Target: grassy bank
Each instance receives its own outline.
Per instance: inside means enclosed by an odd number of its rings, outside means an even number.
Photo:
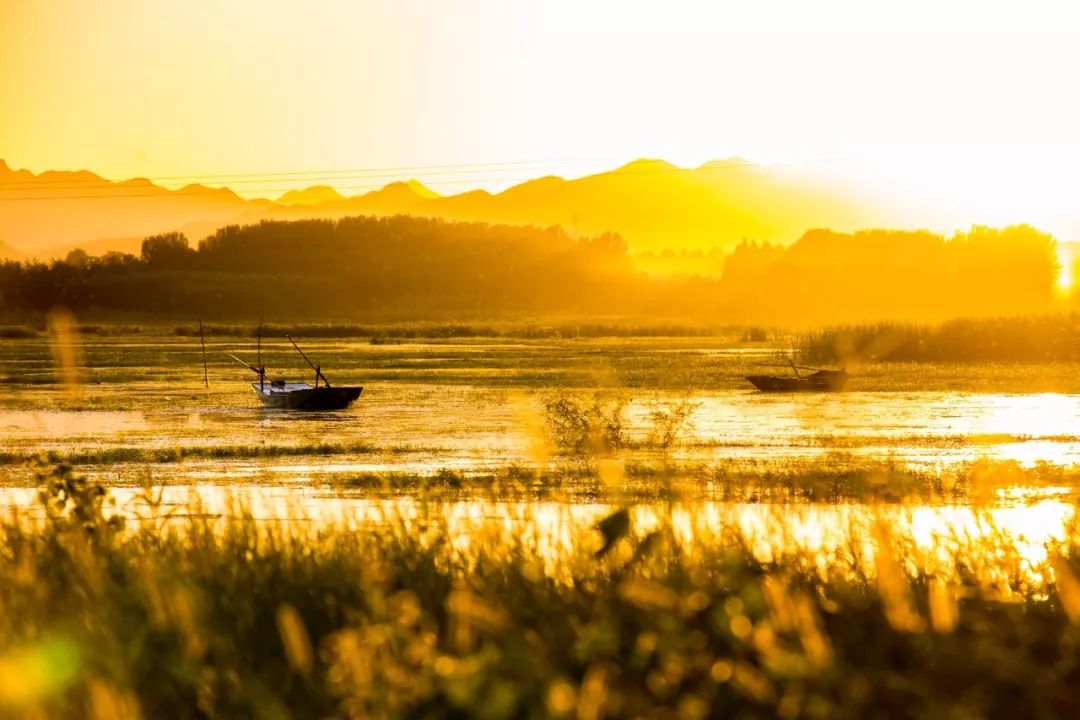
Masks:
[[[552,566],[527,537],[477,535],[463,548],[438,515],[420,518],[421,533],[392,520],[343,531],[328,527],[256,523],[239,508],[220,519],[194,511],[181,520],[150,512],[139,522],[112,520],[104,491],[59,467],[41,470],[41,522],[4,521],[0,552],[0,711],[9,716],[62,718],[277,717],[851,717],[1068,717],[1080,713],[1079,584],[1074,541],[1028,573],[1015,547],[987,547],[982,561],[1003,571],[992,585],[960,560],[946,575],[911,569],[918,552],[909,539],[878,532],[873,555],[855,553],[822,566],[817,558],[797,554],[758,560],[734,531],[705,545],[680,540],[668,522],[643,538],[633,534],[617,512]]]
[[[939,325],[921,325],[882,323],[833,327],[807,333],[797,341],[798,354],[804,362],[856,364],[871,361],[958,362],[1080,362],[1080,314],[1066,314],[953,320]]]
[[[300,338],[341,339],[371,339],[377,342],[413,340],[442,340],[468,338],[506,338],[513,339],[697,337],[730,337],[753,341],[766,341],[772,334],[762,328],[730,324],[722,325],[643,318],[573,317],[547,318],[537,317],[517,320],[474,320],[458,322],[281,322],[267,321],[262,328],[265,337],[280,337],[287,334]],[[136,323],[122,317],[78,323],[77,330],[82,335],[107,337],[125,335],[174,335],[180,337],[199,337],[199,323],[175,318],[150,316]],[[207,337],[230,338],[253,338],[257,335],[258,317],[250,319],[204,322],[203,331]],[[28,339],[48,335],[47,317],[43,316],[34,320],[6,321],[0,316],[0,339]]]

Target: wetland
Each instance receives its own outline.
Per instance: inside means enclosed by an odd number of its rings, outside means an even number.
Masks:
[[[741,378],[786,351],[782,344],[723,337],[310,339],[303,345],[334,383],[364,385],[362,399],[343,412],[303,413],[262,410],[247,373],[226,354],[254,355],[249,337],[210,337],[206,388],[199,340],[162,329],[152,332],[8,338],[0,346],[0,500],[8,507],[0,574],[13,580],[1,592],[11,650],[0,663],[38,652],[43,669],[40,687],[0,686],[0,705],[15,713],[76,714],[95,705],[169,715],[170,692],[207,715],[306,716],[450,716],[454,710],[488,717],[645,715],[703,717],[725,707],[755,716],[860,717],[886,708],[916,715],[960,707],[962,716],[997,716],[1005,683],[1021,682],[1029,664],[1056,670],[1041,701],[1028,686],[1017,697],[1055,714],[1070,707],[1072,621],[1080,618],[1076,504],[1080,442],[1080,381],[1071,363],[867,363],[854,369],[848,390],[834,394],[761,394]],[[271,377],[305,378],[309,371],[284,340],[268,339],[262,353]],[[899,687],[876,675],[896,673],[897,657],[907,669]],[[978,639],[960,667],[943,667]],[[1019,641],[1005,668],[995,665]],[[976,688],[957,702],[954,689]]]

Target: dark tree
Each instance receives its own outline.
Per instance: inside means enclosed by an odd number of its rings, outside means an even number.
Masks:
[[[143,240],[141,250],[141,258],[150,268],[165,269],[181,269],[189,266],[195,253],[190,247],[188,239],[184,234],[177,232],[171,232],[150,236]]]

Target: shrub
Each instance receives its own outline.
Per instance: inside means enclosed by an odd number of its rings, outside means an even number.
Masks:
[[[554,444],[564,452],[577,455],[609,452],[625,445],[622,413],[626,402],[621,399],[604,399],[597,393],[590,400],[566,396],[548,398],[544,404],[546,422]]]

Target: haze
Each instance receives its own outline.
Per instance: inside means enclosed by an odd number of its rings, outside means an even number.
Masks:
[[[323,2],[309,6],[283,2],[87,3],[55,0],[0,5],[5,41],[0,47],[0,154],[13,166],[34,169],[87,168],[111,178],[150,177],[174,188],[194,180],[250,180],[234,189],[253,198],[311,184],[283,173],[364,169],[329,183],[352,195],[404,176],[415,176],[443,194],[479,187],[496,190],[544,173],[572,177],[616,166],[635,157],[660,157],[684,166],[735,155],[809,174],[845,180],[905,207],[909,226],[948,230],[978,223],[1030,222],[1066,240],[1080,236],[1080,215],[1072,201],[1079,150],[1080,107],[1069,76],[1080,60],[1075,14],[1067,3],[908,3],[887,7],[863,3],[653,3]]]

